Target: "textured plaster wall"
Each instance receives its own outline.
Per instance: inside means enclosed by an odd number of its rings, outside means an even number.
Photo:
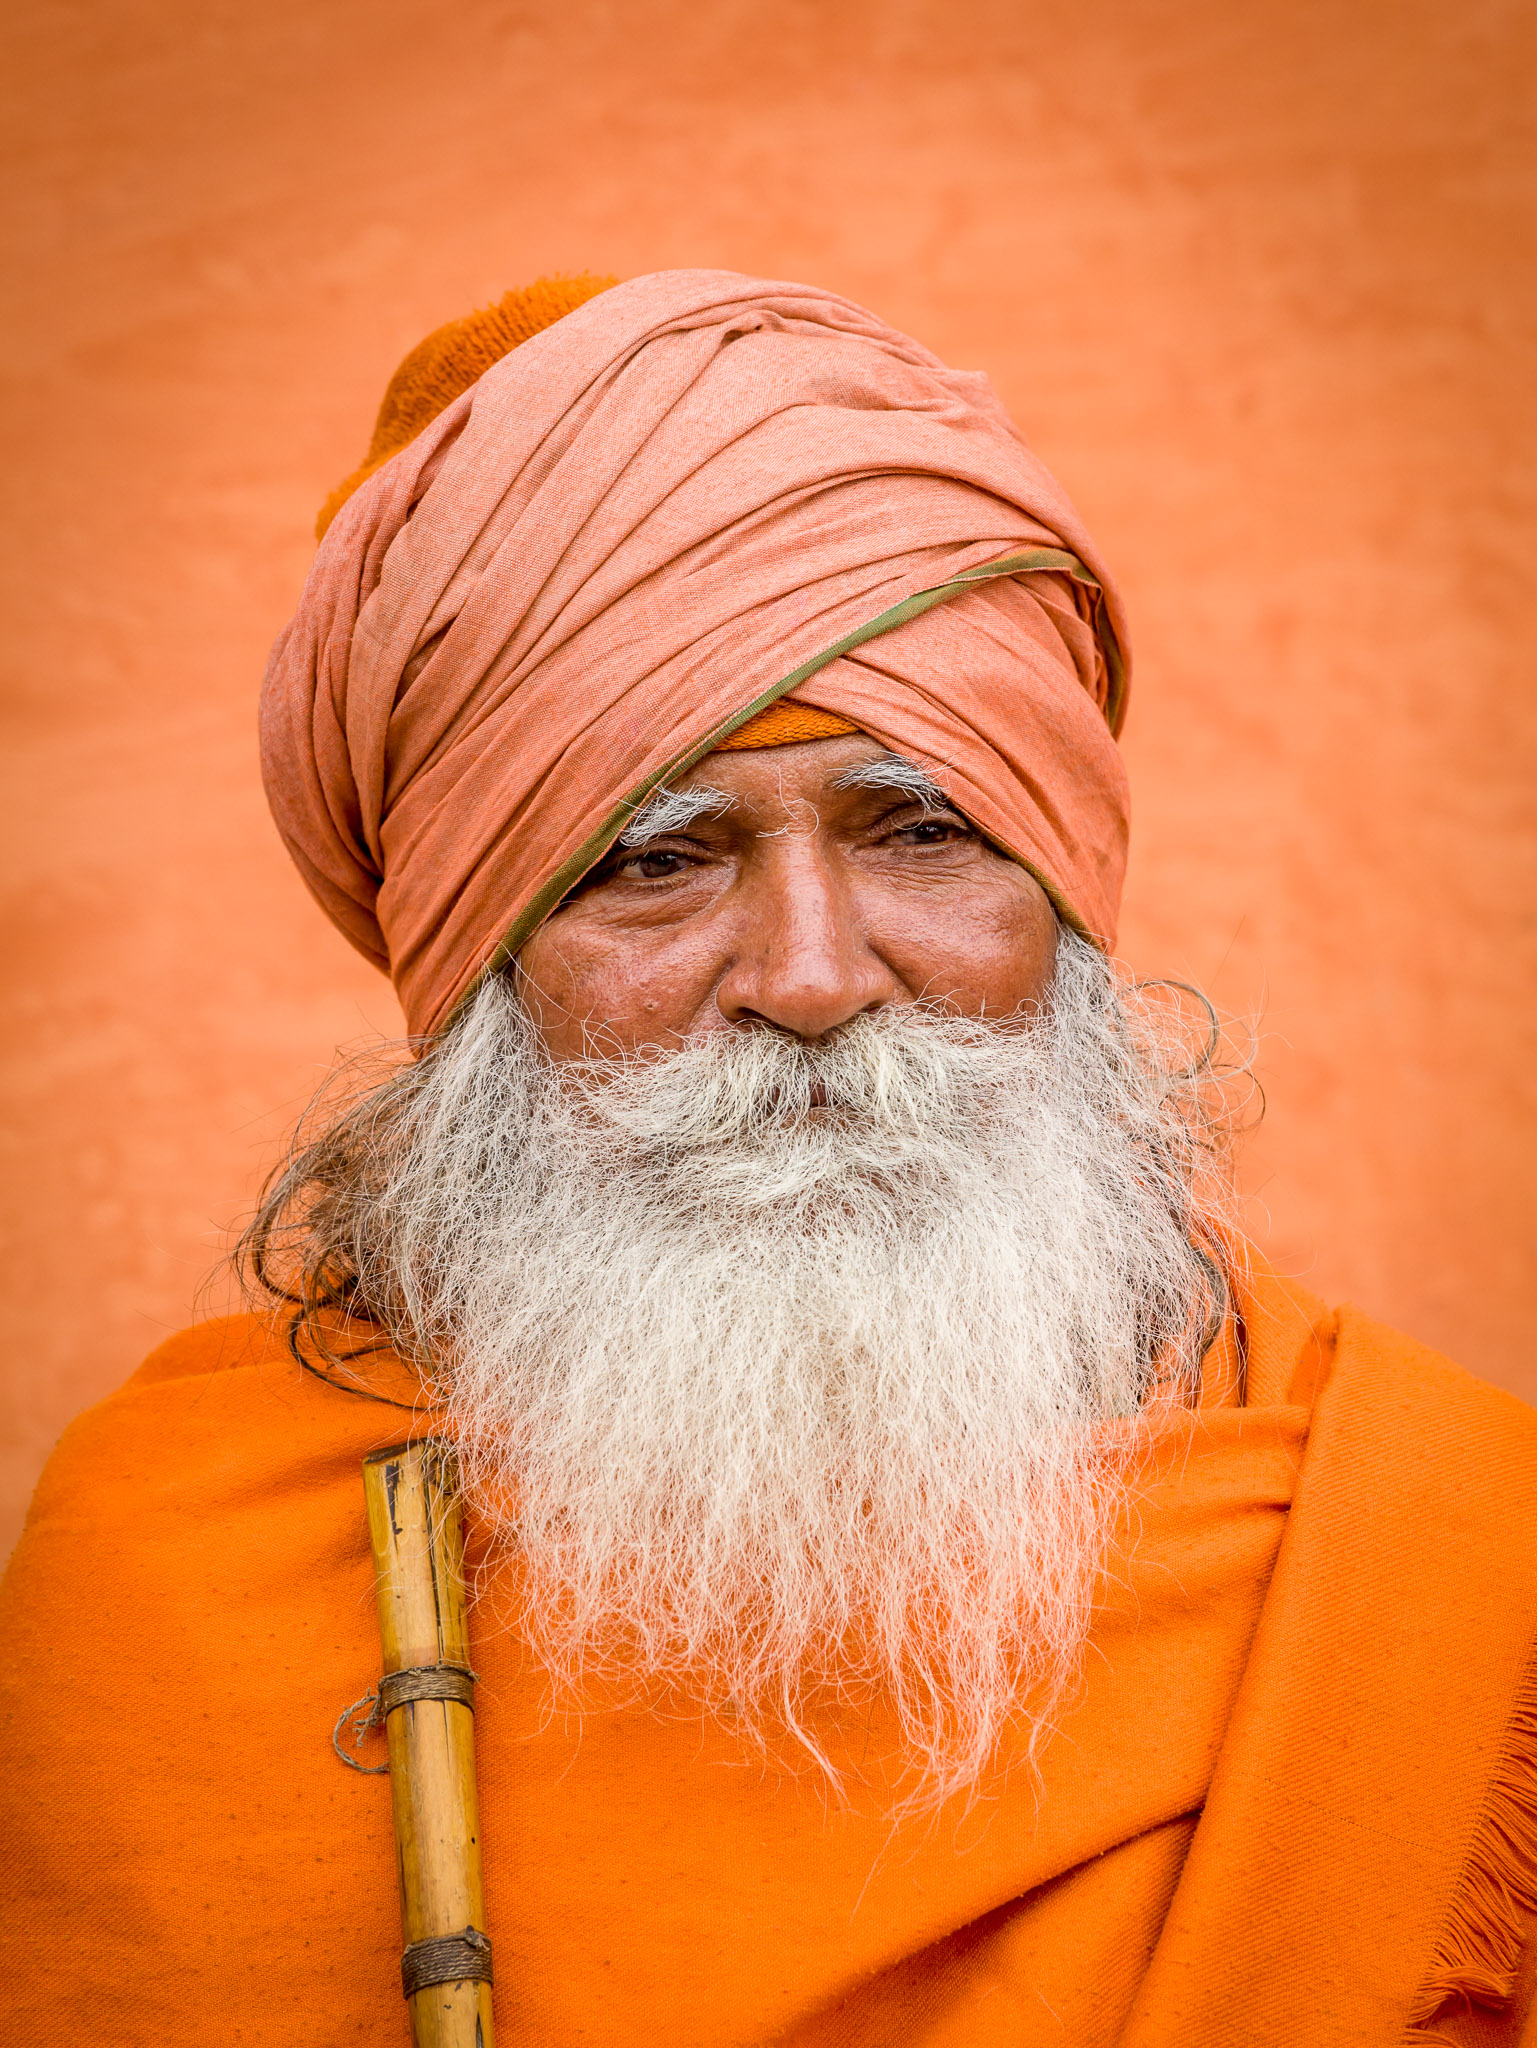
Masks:
[[[390,992],[328,929],[289,869],[262,810],[252,708],[264,652],[303,579],[315,504],[360,455],[387,372],[426,329],[547,269],[722,265],[813,280],[863,298],[955,362],[987,369],[1122,571],[1140,665],[1128,738],[1138,823],[1123,950],[1137,966],[1201,979],[1230,1009],[1262,1008],[1269,1117],[1245,1155],[1255,1226],[1288,1271],[1416,1331],[1490,1377],[1537,1396],[1530,1326],[1533,1131],[1534,571],[1537,537],[1533,106],[1537,18],[1513,0],[1082,1],[1068,13],[1035,0],[627,0],[267,0],[22,0],[8,15],[4,315],[5,857],[4,1537],[60,1427],[182,1321],[281,1129],[342,1043],[397,1025]]]

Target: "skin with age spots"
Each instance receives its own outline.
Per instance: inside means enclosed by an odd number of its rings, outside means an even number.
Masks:
[[[545,1044],[557,1059],[672,1045],[703,1032],[766,1025],[813,1041],[865,1010],[937,1001],[966,1016],[1010,1016],[1036,1003],[1051,980],[1058,927],[1054,911],[1034,877],[994,848],[936,790],[928,796],[881,781],[881,763],[893,761],[875,741],[856,735],[773,748],[712,754],[674,785],[677,792],[710,791],[719,799],[680,824],[617,848],[526,944],[519,956],[523,993]],[[914,781],[910,764],[892,762],[895,780]]]

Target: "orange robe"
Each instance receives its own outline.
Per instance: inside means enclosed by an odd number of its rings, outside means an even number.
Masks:
[[[1530,1915],[1537,1889],[1537,1414],[1349,1310],[1336,1314],[1261,1272],[1207,1377],[1201,1409],[1162,1437],[1076,1699],[1045,1753],[1039,1785],[1019,1769],[974,1805],[892,1833],[873,1800],[830,1808],[814,1786],[744,1764],[725,1738],[635,1710],[554,1720],[488,1601],[474,1617],[483,1836],[500,2042],[540,2048],[1101,2048],[1271,2048],[1442,2039],[1487,2047],[1535,2040]],[[405,2044],[388,1781],[343,1769],[331,1750],[332,1723],[373,1681],[379,1658],[358,1462],[410,1432],[401,1413],[304,1375],[259,1320],[241,1317],[184,1332],[68,1432],[44,1475],[0,1602],[2,2038],[32,2044]]]

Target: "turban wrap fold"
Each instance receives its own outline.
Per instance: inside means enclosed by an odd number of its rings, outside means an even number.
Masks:
[[[505,355],[354,493],[328,527],[297,611],[272,651],[262,697],[262,755],[269,802],[292,856],[321,905],[358,949],[393,976],[413,1034],[439,1031],[488,966],[503,963],[606,849],[649,792],[783,695],[837,714],[928,771],[985,835],[1035,873],[1066,920],[1107,947],[1113,942],[1128,831],[1125,777],[1113,738],[1125,703],[1120,606],[1077,514],[1011,424],[985,376],[951,370],[916,343],[836,294],[719,271],[675,271],[639,278],[602,292]]]

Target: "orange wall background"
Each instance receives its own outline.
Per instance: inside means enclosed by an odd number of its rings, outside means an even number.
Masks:
[[[451,0],[23,0],[9,15],[4,370],[6,671],[4,1373],[4,1542],[59,1428],[183,1321],[278,1137],[340,1044],[399,1026],[391,995],[310,905],[266,821],[255,762],[254,699],[265,651],[306,573],[314,507],[361,454],[388,371],[427,329],[546,270],[718,265],[812,280],[865,300],[955,363],[986,369],[1123,574],[1140,662],[1127,741],[1138,815],[1123,951],[1137,967],[1199,979],[1231,1010],[1260,1009],[1268,1117],[1244,1154],[1253,1225],[1288,1271],[1417,1332],[1484,1374],[1537,1397],[1531,1327],[1537,515],[1533,123],[1537,18],[1517,0],[1076,0]]]

